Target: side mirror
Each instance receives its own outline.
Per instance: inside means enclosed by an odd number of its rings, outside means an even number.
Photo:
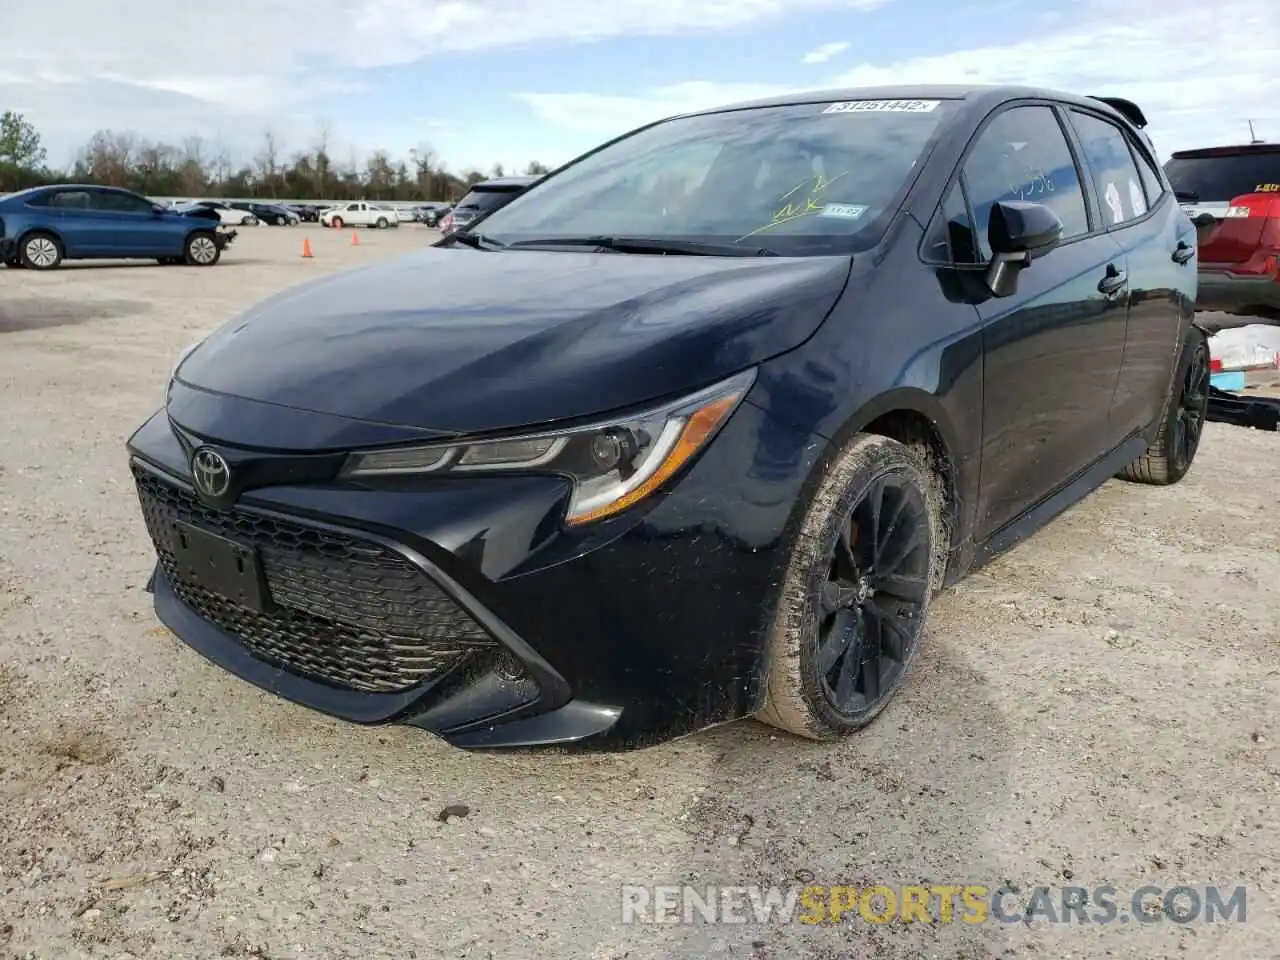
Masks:
[[[1041,204],[1017,201],[1003,201],[993,205],[988,226],[988,239],[993,255],[986,279],[991,292],[998,297],[1008,297],[1016,291],[1018,274],[1034,260],[1045,255],[1060,241],[1063,229],[1061,221],[1053,211]]]

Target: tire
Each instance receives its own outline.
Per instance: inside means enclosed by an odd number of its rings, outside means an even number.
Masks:
[[[24,267],[37,270],[52,270],[60,266],[64,256],[64,249],[59,239],[51,233],[37,231],[27,235],[21,242],[19,257]]]
[[[836,740],[866,726],[889,704],[914,661],[931,597],[940,586],[947,552],[942,482],[919,450],[883,436],[858,434],[835,455],[807,507],[776,601],[767,657],[765,702],[756,719],[791,733],[815,740]]]
[[[375,227],[379,229],[386,229],[388,226],[388,220],[384,217],[379,217],[375,223]]]
[[[215,265],[220,260],[221,250],[217,244],[214,234],[207,231],[195,231],[187,238],[184,249],[185,254],[184,259],[188,265],[207,267]]]
[[[1207,414],[1210,377],[1208,339],[1200,328],[1192,325],[1185,336],[1176,369],[1176,375],[1164,403],[1159,422],[1159,431],[1146,453],[1124,468],[1118,475],[1120,479],[1152,485],[1169,485],[1179,482],[1188,472],[1194,460],[1202,436]]]
[[[332,227],[339,230],[343,228],[344,222],[341,217],[334,217],[331,221]]]
[[[258,226],[260,222],[256,217],[249,216],[245,218],[241,221],[241,225],[248,226]]]

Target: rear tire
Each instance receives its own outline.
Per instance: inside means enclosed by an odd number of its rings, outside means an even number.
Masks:
[[[1197,452],[1207,415],[1210,376],[1208,340],[1203,331],[1193,325],[1186,334],[1176,369],[1176,375],[1162,410],[1159,431],[1146,453],[1124,468],[1118,475],[1120,479],[1152,485],[1171,485],[1181,480],[1189,470]]]
[[[917,653],[929,602],[941,581],[946,552],[941,481],[916,450],[889,438],[858,434],[836,455],[808,505],[777,598],[767,657],[765,702],[756,719],[815,741],[839,739],[867,725],[884,709],[900,687]]]
[[[52,270],[60,266],[64,256],[64,247],[55,235],[45,232],[32,232],[22,239],[19,255],[22,265],[27,268],[37,270]]]

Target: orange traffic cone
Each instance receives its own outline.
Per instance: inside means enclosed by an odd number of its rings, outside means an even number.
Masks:
[[[358,231],[353,230],[351,242],[351,245],[356,246],[360,245],[360,243]]]
[[[301,254],[302,258],[313,258],[312,250],[309,238],[304,238]]]

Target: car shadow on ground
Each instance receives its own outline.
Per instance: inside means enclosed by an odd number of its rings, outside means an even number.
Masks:
[[[153,260],[140,260],[64,261],[57,270],[92,270],[161,268],[171,270],[204,270],[209,268],[185,264],[175,265],[162,265]],[[242,258],[224,253],[222,259],[212,268],[217,269],[226,267],[273,263],[277,261],[255,258]]]
[[[0,334],[80,324],[93,321],[114,319],[149,312],[152,306],[145,302],[125,300],[103,300],[91,301],[36,297],[0,300]]]
[[[1016,815],[1008,745],[1014,740],[988,692],[988,680],[974,664],[974,649],[933,629],[902,691],[875,723],[842,743],[811,743],[752,722],[734,724],[700,734],[704,746],[719,751],[704,792],[693,813],[697,839],[682,875],[653,881],[724,885],[890,887],[984,884],[993,890],[1004,882],[992,835],[1000,833],[1003,814]],[[964,923],[962,903],[956,896],[954,922],[941,924],[938,897],[930,906],[934,923],[866,922],[855,907],[839,922],[795,923],[749,930],[742,947],[765,944],[771,956],[914,958],[929,955],[999,955],[1001,925]],[[686,926],[675,937],[682,955],[705,955],[738,932],[722,924],[716,927]]]

